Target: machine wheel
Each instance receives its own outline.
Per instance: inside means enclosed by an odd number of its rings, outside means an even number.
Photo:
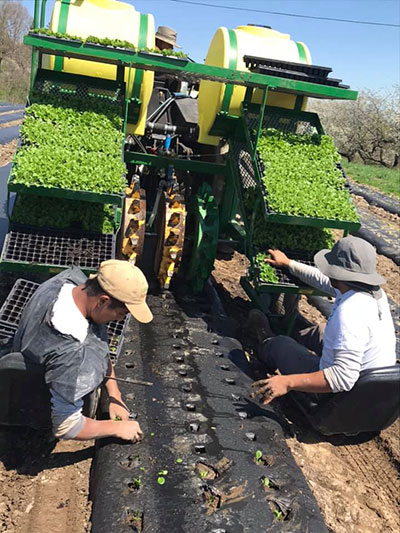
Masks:
[[[200,292],[203,288],[213,268],[217,249],[219,229],[219,213],[217,204],[215,199],[211,192],[211,186],[207,183],[203,183],[194,198],[191,207],[191,214],[194,219],[194,235],[192,252],[187,275],[194,292]]]
[[[161,288],[168,289],[173,275],[177,273],[181,262],[185,235],[186,219],[186,208],[183,196],[175,193],[169,194],[164,192],[159,205],[159,210],[157,231],[160,236],[159,244],[155,262],[155,269]],[[161,209],[164,213],[159,213]]]
[[[133,187],[127,191],[130,196],[125,198],[123,215],[122,254],[127,257],[129,262],[136,264],[140,261],[143,251],[145,235],[146,209],[146,194],[144,189],[140,189],[139,183],[135,183]]]

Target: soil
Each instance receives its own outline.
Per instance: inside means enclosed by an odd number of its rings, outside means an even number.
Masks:
[[[9,143],[4,145],[0,145],[0,167],[6,165],[12,161],[13,156],[16,149],[18,139],[15,139]]]
[[[26,429],[1,429],[0,439],[0,531],[11,533],[37,533],[45,531],[52,533],[85,533],[89,531],[91,507],[89,500],[89,476],[94,447],[92,442],[59,441],[54,448],[54,441],[49,441],[49,436]]]

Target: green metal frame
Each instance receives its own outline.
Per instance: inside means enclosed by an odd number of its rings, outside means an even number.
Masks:
[[[27,186],[23,184],[12,182],[11,173],[7,183],[8,191],[17,193],[48,197],[54,197],[98,203],[115,205],[119,207],[123,207],[124,195],[99,193],[88,191],[81,191],[69,189],[44,187],[40,186]]]
[[[237,70],[232,62],[225,68],[191,62],[187,59],[165,56],[158,54],[84,43],[37,34],[33,31],[24,38],[24,43],[32,47],[31,89],[35,80],[37,65],[37,53],[48,53],[60,58],[66,57],[119,65],[118,81],[123,82],[121,67],[129,67],[129,86],[131,70],[136,68],[136,74],[141,77],[144,70],[148,70],[173,74],[179,78],[191,81],[209,80],[226,84],[221,112],[217,116],[210,131],[211,135],[244,141],[252,158],[256,181],[260,189],[260,202],[262,198],[261,179],[257,163],[256,149],[265,113],[275,113],[295,119],[313,121],[319,133],[324,133],[317,114],[300,111],[305,97],[329,99],[356,100],[358,92],[347,89]],[[175,168],[202,174],[223,174],[226,178],[224,197],[220,206],[220,231],[233,234],[242,240],[245,253],[251,261],[249,277],[242,278],[241,283],[251,298],[262,308],[262,294],[286,292],[318,294],[314,289],[278,284],[259,284],[254,271],[251,221],[245,215],[241,225],[235,219],[237,211],[245,213],[241,191],[240,177],[233,157],[229,156],[226,164],[187,160],[136,152],[125,152],[125,162],[168,168],[172,164]],[[320,227],[335,227],[356,230],[360,225],[326,220],[266,213],[266,221],[290,224],[301,224]],[[123,197],[57,189],[46,189],[37,187],[37,194],[58,196],[122,205]],[[269,91],[293,94],[297,96],[294,110],[278,110],[265,105]],[[234,85],[247,86],[241,118],[228,113]],[[125,94],[125,124],[138,115],[141,103],[137,91],[131,100]],[[46,0],[35,0],[33,28],[44,27]],[[255,113],[259,119],[255,133],[249,131],[246,122],[246,113]],[[256,88],[263,90],[261,106],[250,103]],[[9,183],[9,190],[31,194],[35,194],[32,189]],[[236,46],[233,32],[230,36],[232,46]],[[298,45],[300,57],[305,54]],[[67,7],[70,0],[63,0]],[[138,46],[144,46],[141,39]]]
[[[124,156],[126,163],[142,164],[162,168],[168,168],[171,164],[175,169],[182,170],[187,170],[196,173],[213,174],[220,174],[227,175],[227,164],[189,160],[191,159],[182,159],[164,156],[159,156],[141,152],[133,152],[127,151]]]
[[[99,45],[92,46],[78,41],[68,41],[54,37],[31,33],[24,37],[24,44],[31,46],[40,51],[57,56],[81,59],[114,64],[121,64],[130,65],[134,68],[171,73],[184,78],[185,74],[189,79],[203,79],[245,86],[263,88],[268,87],[268,90],[276,90],[304,96],[320,98],[355,100],[358,92],[352,90],[283,78],[250,72],[241,71],[197,63],[179,58],[169,57],[156,54],[127,49],[123,50]]]

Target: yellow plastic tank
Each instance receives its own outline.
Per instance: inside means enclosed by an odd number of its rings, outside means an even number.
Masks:
[[[248,71],[243,60],[243,56],[247,55],[301,63],[311,64],[310,52],[304,43],[291,41],[290,35],[281,33],[275,30],[261,26],[247,25],[230,30],[221,26],[216,32],[211,43],[205,60],[205,64],[244,71]],[[208,145],[218,145],[220,138],[208,134],[219,111],[225,111],[232,115],[240,116],[240,106],[244,98],[246,88],[241,86],[234,86],[232,93],[226,90],[227,84],[201,80],[198,98],[199,120],[199,142]],[[294,109],[296,96],[272,91],[267,95],[267,105]],[[255,90],[253,96],[253,103],[261,103],[261,90]],[[307,102],[303,102],[303,110]]]
[[[91,35],[101,38],[119,39],[128,41],[140,48],[155,48],[155,38],[154,17],[150,14],[140,14],[132,5],[114,0],[56,0],[54,6],[50,24],[50,30],[86,38]],[[117,66],[96,62],[50,56],[43,56],[43,68],[107,79],[115,79]],[[138,120],[136,124],[128,124],[127,132],[140,135],[144,134],[148,104],[152,93],[154,78],[154,73],[150,71],[141,71],[132,69],[130,78],[129,97],[139,97],[142,103]],[[138,76],[135,90],[135,77],[138,72],[143,72],[142,77]],[[125,81],[128,82],[128,68],[125,68]]]

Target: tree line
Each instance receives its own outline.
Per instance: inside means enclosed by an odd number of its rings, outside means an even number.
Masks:
[[[30,62],[30,51],[29,47],[25,46],[22,41],[24,36],[31,26],[32,20],[27,10],[19,1],[7,0],[0,1],[0,100],[16,103],[21,103],[25,102],[29,88]]]

